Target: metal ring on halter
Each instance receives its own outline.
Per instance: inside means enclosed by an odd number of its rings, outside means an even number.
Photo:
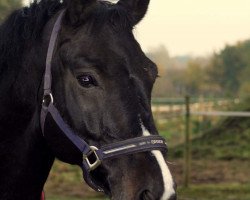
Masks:
[[[83,155],[83,160],[85,160],[89,168],[88,170],[91,171],[95,170],[101,163],[101,161],[99,157],[96,152],[98,149],[98,148],[94,146],[90,146],[91,151],[90,151],[88,155]],[[90,161],[89,158],[92,155],[94,155],[95,159],[95,161],[93,162]]]
[[[44,107],[48,107],[51,102],[53,104],[54,101],[52,93],[47,93],[49,94],[44,94],[42,102],[42,104]]]

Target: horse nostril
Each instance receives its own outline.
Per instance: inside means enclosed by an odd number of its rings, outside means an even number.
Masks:
[[[139,197],[139,200],[154,200],[154,198],[152,194],[149,190],[146,190],[142,191],[142,192]]]

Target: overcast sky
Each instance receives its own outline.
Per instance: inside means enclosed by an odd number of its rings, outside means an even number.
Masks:
[[[135,34],[144,50],[147,51],[162,44],[167,48],[171,56],[190,54],[195,56],[202,55],[206,55],[219,50],[224,47],[225,44],[233,44],[241,40],[250,39],[250,0],[151,0],[151,1],[147,15],[136,29]]]
[[[227,43],[230,44],[234,43],[239,40],[250,39],[250,0],[170,0],[152,0],[150,5],[148,14],[140,26],[139,26],[136,34],[145,49],[156,46],[159,44],[164,44],[169,51],[171,55],[189,54],[198,55],[204,55],[220,49]]]

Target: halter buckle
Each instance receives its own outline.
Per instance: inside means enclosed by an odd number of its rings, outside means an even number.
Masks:
[[[47,93],[49,94],[44,94],[42,102],[42,104],[44,107],[48,107],[51,102],[53,105],[53,101],[54,101],[52,93]]]
[[[96,169],[101,163],[101,161],[99,157],[96,152],[98,149],[98,148],[94,146],[90,146],[91,151],[86,155],[83,155],[83,160],[85,160],[89,168],[89,171],[92,171]],[[90,158],[89,160],[90,156],[95,156],[93,157],[92,158],[90,162]],[[94,161],[92,163],[92,161],[94,157]]]

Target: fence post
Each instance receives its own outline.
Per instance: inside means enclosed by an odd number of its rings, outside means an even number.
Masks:
[[[190,172],[191,162],[190,164],[191,158],[191,151],[190,134],[190,98],[191,97],[187,96],[185,98],[185,105],[186,109],[185,118],[185,145],[184,162],[184,187],[189,187],[190,177]]]

